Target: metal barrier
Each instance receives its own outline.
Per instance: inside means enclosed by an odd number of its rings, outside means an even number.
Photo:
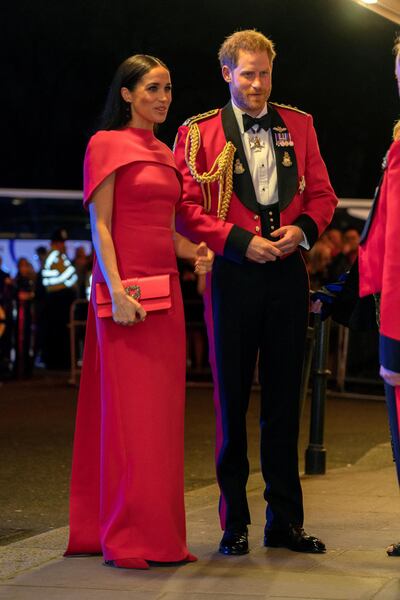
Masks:
[[[301,387],[300,396],[300,417],[301,417],[307,398],[311,372],[312,362],[314,351],[315,339],[314,332],[314,328],[309,326],[307,329],[305,350],[305,354],[303,367]]]
[[[327,367],[328,361],[329,335],[331,320],[322,321],[320,314],[314,314],[314,327],[315,345],[313,369],[313,378],[311,407],[309,444],[305,454],[305,474],[324,474],[326,470],[326,451],[324,447],[324,427],[327,380],[331,372]]]

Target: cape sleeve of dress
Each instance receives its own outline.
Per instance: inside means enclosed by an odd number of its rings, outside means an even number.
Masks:
[[[88,208],[94,192],[98,187],[108,176],[119,168],[130,163],[143,161],[164,164],[174,169],[181,183],[181,176],[176,166],[172,152],[167,146],[154,137],[145,146],[141,139],[130,129],[125,130],[98,131],[90,140],[86,152],[84,162],[84,207]]]
[[[115,132],[103,131],[98,131],[90,140],[86,150],[84,162],[84,207],[87,208],[93,193],[100,184],[114,171],[123,164],[122,159],[123,149],[116,136],[112,135]]]

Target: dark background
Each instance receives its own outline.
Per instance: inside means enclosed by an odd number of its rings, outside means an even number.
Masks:
[[[198,0],[194,3],[178,0],[165,1],[103,0],[17,0],[1,8],[1,129],[1,157],[0,187],[23,187],[77,189],[82,188],[81,167],[85,146],[102,107],[111,78],[118,64],[129,55],[140,52],[157,55],[170,66],[174,87],[174,99],[167,122],[159,131],[159,136],[171,146],[178,125],[189,116],[223,105],[228,99],[228,91],[220,76],[216,52],[224,38],[236,29],[257,28],[274,40],[278,54],[274,67],[272,100],[293,105],[313,114],[322,150],[337,194],[343,197],[371,197],[378,178],[381,160],[390,142],[392,126],[400,111],[394,75],[394,61],[391,53],[397,26],[348,0]]]

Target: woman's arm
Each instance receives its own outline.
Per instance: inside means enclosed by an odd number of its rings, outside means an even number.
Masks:
[[[146,312],[138,302],[125,293],[118,270],[115,249],[112,237],[112,220],[114,189],[115,173],[111,173],[96,189],[92,196],[89,208],[93,243],[101,270],[108,287],[112,301],[113,318],[116,323],[130,325],[145,318]]]

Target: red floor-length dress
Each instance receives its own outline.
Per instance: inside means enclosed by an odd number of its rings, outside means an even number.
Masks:
[[[137,557],[160,562],[181,561],[190,558],[186,544],[183,474],[185,366],[184,317],[171,229],[173,210],[182,189],[171,151],[149,131],[135,128],[98,132],[90,141],[85,160],[85,203],[89,204],[93,192],[108,175],[115,171],[115,184],[112,223],[112,232],[120,278],[171,273],[172,306],[170,310],[149,313],[145,322],[126,327],[115,324],[111,318],[96,318],[96,305],[93,291],[89,310],[75,434],[70,503],[70,538],[66,554],[102,553],[106,560]],[[97,262],[94,269],[92,290],[98,281],[104,280]]]

